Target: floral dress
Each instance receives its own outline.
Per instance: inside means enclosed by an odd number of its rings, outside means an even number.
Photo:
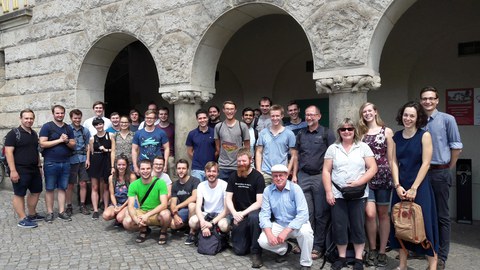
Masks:
[[[372,135],[365,134],[363,140],[367,144],[368,144],[374,154],[375,159],[377,164],[378,170],[374,177],[369,181],[369,189],[392,189],[393,185],[391,171],[388,160],[387,155],[387,143],[385,133],[385,127],[382,127],[379,133]]]

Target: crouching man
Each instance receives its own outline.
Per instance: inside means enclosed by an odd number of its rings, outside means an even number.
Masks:
[[[271,251],[278,254],[276,262],[284,262],[292,247],[286,240],[290,238],[296,238],[301,249],[301,254],[300,259],[301,269],[310,269],[312,262],[311,254],[313,246],[313,231],[309,222],[309,216],[308,207],[302,189],[296,184],[287,180],[288,172],[288,168],[284,165],[278,164],[271,167],[273,184],[264,189],[261,210],[259,216],[260,226],[263,230],[258,240],[259,244],[263,249]]]
[[[128,230],[139,230],[140,232],[136,240],[137,244],[145,241],[151,230],[148,226],[161,226],[160,237],[158,244],[165,244],[167,237],[167,230],[171,220],[171,216],[167,206],[167,196],[168,192],[167,187],[164,181],[152,176],[152,165],[150,160],[141,160],[139,169],[141,177],[129,185],[128,194],[128,209],[123,224],[124,228]],[[136,200],[138,197],[138,203]]]

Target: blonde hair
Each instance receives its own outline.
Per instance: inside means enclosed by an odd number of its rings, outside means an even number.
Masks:
[[[340,135],[340,128],[343,128],[345,124],[346,125],[352,126],[354,129],[354,137],[353,139],[354,143],[358,143],[360,141],[360,137],[358,131],[357,125],[353,122],[353,120],[349,118],[345,118],[338,124],[337,129],[337,133],[338,137],[337,142],[342,142],[342,139]]]
[[[368,126],[363,117],[363,110],[368,106],[372,106],[372,109],[376,112],[375,119],[376,124],[383,127],[385,125],[382,119],[381,118],[376,105],[372,103],[368,102],[367,102],[362,105],[361,106],[359,110],[359,115],[358,132],[359,138],[360,138],[364,137],[362,136],[367,133],[369,129]]]

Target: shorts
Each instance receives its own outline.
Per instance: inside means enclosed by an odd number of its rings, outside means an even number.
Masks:
[[[368,202],[373,202],[377,204],[378,205],[390,205],[392,192],[392,189],[370,189],[369,187],[369,191]]]
[[[85,181],[85,182],[90,180],[89,175],[88,177],[87,171],[85,167],[85,162],[79,162],[81,163],[71,164],[69,179],[69,184],[75,184],[79,182],[77,181]]]
[[[26,191],[29,190],[31,194],[32,193],[41,193],[43,189],[42,178],[41,174],[38,168],[31,172],[19,173],[20,180],[16,183],[12,183],[14,194],[14,195],[18,196],[23,197],[26,195]]]
[[[44,165],[45,187],[47,191],[52,191],[56,189],[65,190],[67,189],[69,180],[70,172],[70,162],[58,162],[44,161]]]
[[[188,207],[186,207],[178,210],[178,214],[181,218],[184,224],[187,224],[189,216],[189,212]]]
[[[159,226],[163,225],[161,223],[158,219],[158,214],[154,214],[156,215],[153,215],[148,218],[147,225],[155,226]],[[147,211],[139,209],[135,209],[136,213],[137,216],[145,214],[150,211]]]

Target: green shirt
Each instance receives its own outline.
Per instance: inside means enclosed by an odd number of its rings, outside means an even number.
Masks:
[[[152,210],[161,204],[160,195],[168,195],[168,190],[166,184],[163,180],[159,179],[155,184],[150,193],[144,202],[140,207],[141,210],[148,211]],[[128,193],[128,197],[137,197],[139,202],[141,201],[147,192],[153,182],[156,178],[155,176],[149,184],[143,184],[141,177],[129,185]]]

